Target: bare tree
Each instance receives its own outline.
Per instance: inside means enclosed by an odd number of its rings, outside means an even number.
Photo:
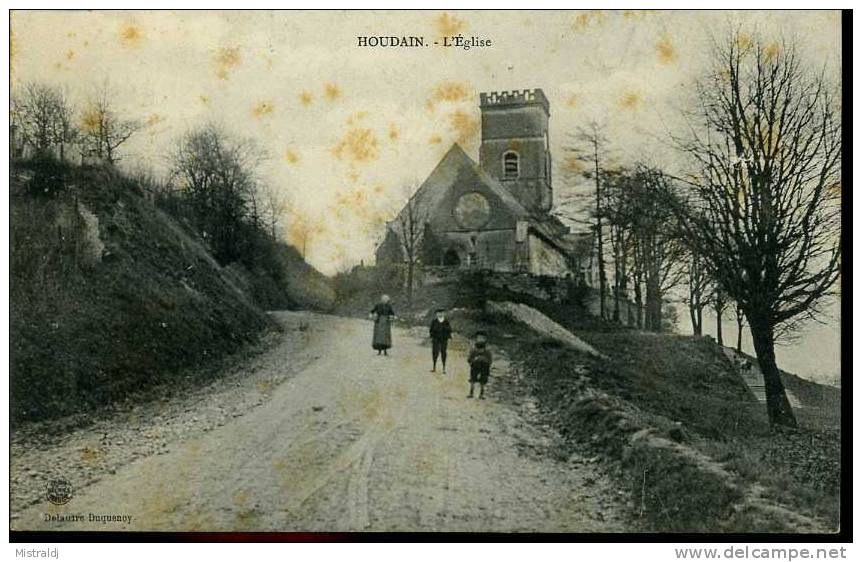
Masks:
[[[262,190],[262,195],[264,211],[264,215],[267,222],[268,231],[273,239],[278,239],[281,231],[283,218],[288,208],[288,199],[282,195],[278,189],[270,185],[266,185]]]
[[[428,216],[428,212],[417,190],[409,196],[406,204],[395,220],[396,232],[407,267],[407,296],[408,304],[412,307],[415,271],[416,266],[420,261]]]
[[[600,317],[606,318],[607,277],[604,250],[604,211],[603,207],[604,191],[603,178],[605,153],[608,141],[603,132],[603,126],[595,122],[591,122],[585,127],[579,128],[574,137],[576,145],[568,149],[574,158],[581,160],[589,165],[588,171],[584,171],[583,176],[593,179],[595,188],[592,198],[592,209],[590,213],[595,221],[592,227],[595,234],[594,238],[596,246],[599,287]]]
[[[689,258],[686,272],[688,291],[688,296],[685,301],[689,309],[690,318],[692,325],[693,335],[700,336],[703,334],[703,310],[709,303],[708,290],[712,279],[706,269],[706,264],[704,259],[698,255],[697,250],[688,250]]]
[[[307,252],[309,244],[313,242],[319,234],[323,232],[322,225],[318,222],[314,222],[305,214],[293,212],[291,216],[288,229],[288,239],[292,245],[296,247],[303,259],[307,259]]]
[[[603,171],[602,185],[604,185],[602,201],[602,214],[606,220],[613,260],[613,283],[612,287],[613,303],[611,319],[616,322],[620,322],[620,302],[627,297],[628,267],[628,250],[634,230],[631,227],[634,221],[634,215],[632,207],[634,190],[630,189],[632,179],[627,170]]]
[[[663,314],[666,295],[682,282],[685,270],[681,266],[685,256],[686,247],[681,239],[677,222],[666,200],[672,196],[667,175],[661,170],[641,165],[627,188],[633,230],[635,257],[634,263],[635,297],[639,309],[643,303],[643,328],[657,332],[664,328]]]
[[[81,118],[81,130],[86,149],[92,154],[110,163],[114,163],[119,160],[117,152],[120,146],[142,128],[141,122],[137,120],[121,119],[115,111],[108,84],[104,83],[100,89],[88,100]]]
[[[42,153],[58,146],[61,160],[65,157],[65,144],[74,141],[77,132],[73,124],[74,109],[61,88],[32,82],[25,85],[12,99],[12,123],[18,127],[20,139]]]
[[[258,184],[255,177],[256,169],[262,157],[261,153],[251,141],[231,136],[218,125],[208,123],[185,134],[180,138],[171,156],[172,175],[184,189],[190,199],[196,224],[202,236],[211,243],[215,257],[224,264],[239,258],[243,236],[243,224],[247,219],[256,227],[260,219],[257,197]]]
[[[787,399],[774,352],[775,340],[819,312],[818,305],[840,275],[841,238],[840,173],[842,153],[841,122],[837,99],[824,71],[808,72],[791,43],[765,44],[758,39],[737,31],[715,46],[712,73],[698,84],[699,108],[694,112],[690,135],[678,143],[694,164],[694,173],[687,178],[689,205],[676,207],[687,240],[703,257],[727,296],[739,304],[747,319],[765,384],[769,418],[772,424],[796,426],[795,417]]]

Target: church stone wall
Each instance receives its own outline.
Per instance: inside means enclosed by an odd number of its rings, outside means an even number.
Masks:
[[[499,271],[515,271],[518,267],[518,256],[522,252],[515,240],[515,229],[510,230],[502,230],[466,232],[444,232],[437,235],[440,241],[441,262],[448,252],[457,252],[460,267],[471,267]]]
[[[563,277],[570,272],[565,256],[540,238],[531,233],[528,237],[529,272],[534,275],[543,276]]]
[[[507,139],[522,137],[532,137],[543,138],[547,128],[548,118],[540,108],[532,106],[523,106],[519,107],[485,107],[482,122],[482,140]]]

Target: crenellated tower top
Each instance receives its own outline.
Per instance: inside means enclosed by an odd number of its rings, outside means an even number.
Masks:
[[[530,89],[493,92],[480,93],[480,108],[484,109],[487,108],[501,106],[512,106],[539,105],[544,109],[545,113],[549,115],[549,102],[541,88]]]

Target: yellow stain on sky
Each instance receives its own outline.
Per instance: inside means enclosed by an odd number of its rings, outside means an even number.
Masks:
[[[437,103],[443,102],[454,103],[466,101],[472,99],[472,89],[468,82],[452,81],[443,81],[435,85],[428,100],[426,102],[426,109],[433,111]]]
[[[144,41],[144,34],[142,29],[136,24],[128,22],[121,26],[119,33],[119,37],[121,44],[125,47],[137,47]]]
[[[219,49],[215,57],[216,71],[216,76],[221,80],[228,80],[230,76],[230,72],[240,66],[241,62],[240,47],[224,47]]]
[[[675,48],[669,37],[665,36],[660,38],[655,47],[658,59],[661,64],[666,65],[673,63],[677,60],[677,53]]]
[[[470,142],[477,137],[480,128],[480,124],[479,120],[460,109],[449,114],[448,117],[450,124],[450,128],[456,132],[457,137],[456,142],[463,144]]]
[[[753,46],[754,40],[752,36],[747,33],[742,32],[737,35],[736,42],[737,46],[740,50],[745,51],[749,50]]]
[[[585,169],[585,164],[577,155],[573,154],[568,154],[565,158],[563,162],[563,170],[574,173],[582,173]]]
[[[332,83],[326,83],[324,86],[324,94],[326,98],[330,101],[334,101],[341,96],[341,90],[336,84]]]
[[[160,115],[156,113],[152,113],[145,121],[145,126],[152,127],[164,121],[164,118]]]
[[[81,116],[81,128],[86,132],[93,132],[98,131],[101,126],[101,118],[97,108],[90,106],[85,109]]]
[[[631,20],[643,19],[648,15],[657,11],[655,10],[624,10],[622,14],[623,18]]]
[[[442,36],[450,36],[464,32],[467,26],[465,21],[447,12],[444,12],[435,18],[435,27],[438,33]]]
[[[357,163],[364,163],[377,159],[379,153],[377,136],[371,128],[357,127],[349,130],[338,142],[332,150],[332,154],[339,160],[345,160]]]
[[[294,212],[289,215],[287,237],[290,244],[297,248],[304,256],[307,251],[307,247],[327,232],[326,224],[319,218],[314,219],[304,213]]]
[[[603,10],[591,10],[589,11],[580,13],[573,18],[572,27],[575,31],[582,31],[592,26],[598,26],[604,23],[607,16]]]
[[[252,109],[252,116],[257,119],[271,116],[274,113],[275,107],[273,102],[269,100],[261,101],[255,104]]]
[[[346,124],[351,126],[356,124],[360,121],[366,118],[370,114],[366,111],[362,110],[363,111],[358,111],[350,115],[347,119]]]
[[[15,30],[10,30],[9,43],[9,52],[10,60],[14,60],[18,52],[18,40],[14,31]]]
[[[633,91],[627,91],[619,98],[618,104],[621,108],[632,111],[638,109],[643,102],[642,96],[639,92]]]
[[[767,61],[771,61],[777,58],[780,54],[781,48],[778,42],[770,42],[764,49],[764,57]]]

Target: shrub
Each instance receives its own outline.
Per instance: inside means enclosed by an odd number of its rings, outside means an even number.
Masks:
[[[21,168],[30,170],[33,174],[32,178],[26,185],[27,190],[32,196],[53,197],[65,190],[72,176],[73,171],[70,165],[55,158],[51,153],[43,152],[38,152],[28,160],[18,163]]]

